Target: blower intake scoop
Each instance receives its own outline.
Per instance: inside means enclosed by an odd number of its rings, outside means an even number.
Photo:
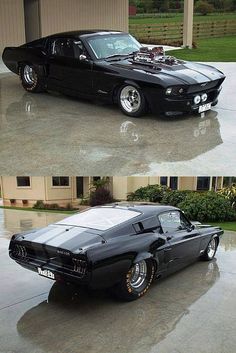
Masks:
[[[170,56],[166,56],[165,53],[164,49],[161,45],[160,47],[153,47],[152,49],[147,47],[141,47],[140,51],[135,53],[133,59],[134,62],[142,63],[147,64],[163,64],[172,66],[174,65],[178,65],[183,63],[183,61],[179,60],[174,57]]]

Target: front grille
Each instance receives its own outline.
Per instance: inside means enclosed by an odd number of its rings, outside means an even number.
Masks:
[[[206,91],[213,88],[218,88],[220,86],[221,82],[221,80],[214,80],[216,81],[212,81],[205,83],[201,84],[191,85],[188,90],[187,93],[194,93]]]

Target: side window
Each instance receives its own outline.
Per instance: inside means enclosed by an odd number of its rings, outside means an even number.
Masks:
[[[83,54],[87,55],[86,51],[82,43],[78,38],[78,40],[70,39],[57,39],[52,42],[52,45],[51,50],[53,55],[62,57],[79,58],[81,54]]]
[[[73,48],[72,41],[71,39],[57,39],[53,41],[52,46],[52,54],[56,56],[65,57],[74,57],[74,52]]]
[[[163,232],[164,233],[168,233],[183,230],[190,226],[188,225],[190,225],[188,221],[183,215],[183,214],[178,211],[172,211],[164,213],[160,215],[159,214],[159,219]]]

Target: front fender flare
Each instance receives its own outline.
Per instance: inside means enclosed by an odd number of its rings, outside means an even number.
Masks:
[[[141,86],[136,82],[132,80],[125,80],[124,82],[124,86],[125,84],[130,85],[131,85],[139,89],[141,89]]]

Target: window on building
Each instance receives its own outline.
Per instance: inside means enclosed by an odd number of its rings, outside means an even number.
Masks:
[[[52,179],[52,185],[56,187],[68,187],[69,185],[69,177],[65,176],[53,176]]]
[[[223,187],[229,187],[233,184],[236,184],[236,177],[224,177],[223,182]]]
[[[200,191],[206,191],[210,189],[210,182],[211,178],[209,177],[198,177],[197,180],[197,190]]]
[[[83,177],[76,177],[76,192],[77,198],[79,198],[83,197],[84,193]]]
[[[93,179],[93,181],[98,181],[102,178],[99,176],[94,176]]]
[[[178,177],[170,177],[170,185],[169,185],[172,190],[177,190],[178,188]]]
[[[165,186],[169,185],[168,184],[168,177],[160,177],[160,185]]]
[[[30,181],[30,177],[28,176],[18,176],[16,177],[17,181],[17,187],[29,187],[31,186]]]

